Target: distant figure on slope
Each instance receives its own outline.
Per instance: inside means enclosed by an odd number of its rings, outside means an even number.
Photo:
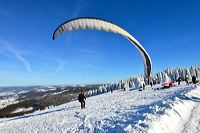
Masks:
[[[124,85],[123,90],[126,91],[126,87]]]
[[[187,84],[188,86],[189,80],[189,78],[187,74],[185,77],[186,86]]]
[[[126,90],[125,83],[122,83],[122,88],[125,92]]]
[[[193,74],[192,79],[193,84],[196,84],[196,76],[194,75]]]
[[[156,83],[156,80],[153,80],[153,84],[155,87]]]
[[[78,97],[78,100],[81,104],[81,109],[85,108],[85,102],[86,98],[83,92],[82,90]]]
[[[181,80],[180,76],[177,80],[178,84],[179,86],[181,81]]]
[[[145,84],[143,82],[143,90],[145,90]]]
[[[111,87],[111,93],[113,93],[113,87]]]
[[[150,82],[151,87],[154,85],[152,84],[154,83]]]

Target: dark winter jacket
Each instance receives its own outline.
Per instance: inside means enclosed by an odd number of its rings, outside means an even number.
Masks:
[[[82,93],[80,93],[78,97],[78,101],[80,102],[86,100],[86,98],[84,94]]]
[[[192,77],[192,81],[195,85],[196,83],[196,76],[193,75]]]

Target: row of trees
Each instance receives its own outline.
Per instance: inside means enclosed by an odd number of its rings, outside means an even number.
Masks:
[[[152,73],[148,80],[145,77],[141,76],[135,77],[135,76],[125,79],[119,81],[115,83],[109,84],[105,84],[101,86],[97,89],[91,90],[87,92],[87,96],[91,96],[103,93],[108,92],[115,90],[133,88],[138,89],[136,88],[141,88],[143,84],[148,84],[151,82],[155,84],[160,84],[166,82],[175,81],[180,77],[183,81],[187,75],[190,81],[191,80],[193,75],[197,77],[198,78],[200,78],[200,66],[190,66],[192,67],[184,68],[167,68],[166,70],[154,74]]]
[[[162,72],[156,73],[157,74],[152,74],[150,78],[150,82],[155,81],[157,81],[155,82],[159,84],[161,83],[171,81],[176,81],[179,77],[183,80],[184,80],[186,76],[190,79],[188,80],[191,80],[193,75],[197,77],[198,79],[200,76],[200,66],[190,66],[192,67],[184,68],[168,68]]]

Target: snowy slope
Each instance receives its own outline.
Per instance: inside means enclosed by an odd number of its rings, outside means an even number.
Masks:
[[[152,90],[149,86],[146,90],[142,91],[133,90],[129,91],[114,91],[114,93],[109,93],[103,94],[96,96],[91,97],[86,100],[86,108],[82,110],[80,109],[80,105],[78,101],[75,101],[65,104],[49,109],[19,117],[12,118],[8,118],[0,119],[0,132],[71,132],[159,132],[157,133],[166,132],[190,132],[194,132],[198,130],[197,128],[193,129],[189,123],[192,122],[198,127],[198,123],[195,122],[199,120],[200,114],[195,109],[195,107],[199,109],[198,102],[200,95],[200,87],[193,87],[193,85],[187,86],[174,87],[170,89],[162,90]],[[196,115],[199,116],[197,119]]]
[[[192,111],[190,117],[190,118],[186,125],[185,126],[184,131],[183,129],[183,133],[199,133],[200,131],[200,96],[199,94],[200,90],[200,86],[199,89],[196,89],[188,93],[188,96],[192,98],[192,100],[196,102],[195,106]]]
[[[7,99],[0,100],[0,109],[1,109],[11,104],[14,104],[18,102],[16,99],[17,98],[11,97]]]

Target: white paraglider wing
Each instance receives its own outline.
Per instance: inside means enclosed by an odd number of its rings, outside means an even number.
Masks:
[[[138,41],[131,35],[126,31],[118,26],[112,23],[101,19],[93,18],[77,18],[75,19],[70,20],[66,22],[65,22],[58,27],[53,34],[53,40],[55,39],[62,34],[62,33],[71,31],[76,30],[82,30],[86,29],[95,30],[100,30],[104,31],[111,32],[123,35],[125,37],[137,48],[143,58],[144,62],[145,70],[145,76],[147,76],[149,77],[151,73],[152,65],[151,60],[147,52],[146,51]]]

